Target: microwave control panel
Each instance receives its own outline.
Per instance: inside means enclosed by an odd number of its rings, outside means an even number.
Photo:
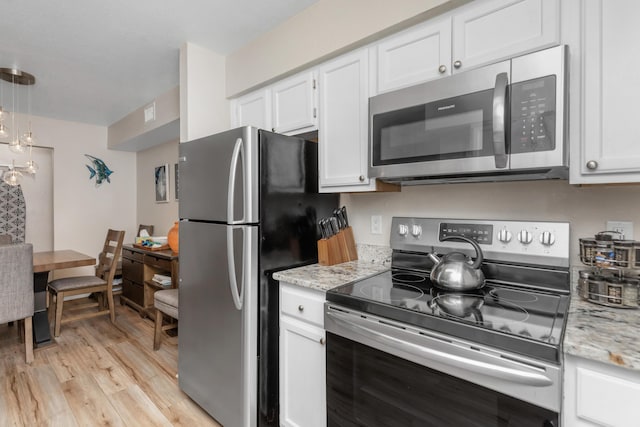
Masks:
[[[523,82],[511,84],[511,153],[522,153],[555,150],[556,118],[556,76],[552,75]]]

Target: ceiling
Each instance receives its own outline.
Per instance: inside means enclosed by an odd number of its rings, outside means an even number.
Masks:
[[[221,54],[229,54],[317,1],[318,0],[134,0],[70,0],[66,1],[4,0],[0,8],[3,19],[0,28],[0,67],[20,69],[36,76],[36,84],[30,88],[31,115],[108,126],[179,84],[179,48],[187,41]],[[3,95],[6,99],[11,83],[2,82]],[[24,100],[19,111],[27,113]],[[28,92],[24,89],[20,92],[26,97]]]

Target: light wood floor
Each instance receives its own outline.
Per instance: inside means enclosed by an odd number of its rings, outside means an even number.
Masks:
[[[24,363],[24,346],[19,341],[16,326],[0,325],[0,426],[190,426],[220,426],[178,389],[177,378],[177,337],[164,337],[161,348],[156,352],[152,351],[153,323],[148,319],[144,320],[133,310],[116,302],[116,326],[110,323],[107,315],[63,325],[61,334],[54,345],[35,351],[35,359],[31,366]]]

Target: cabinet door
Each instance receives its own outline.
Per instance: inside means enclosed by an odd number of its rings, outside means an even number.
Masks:
[[[426,23],[386,38],[372,48],[376,59],[375,68],[377,73],[372,95],[406,86],[416,84],[450,74],[451,54],[451,17],[441,19],[431,20]]]
[[[571,183],[640,182],[640,131],[638,127],[637,100],[640,95],[640,79],[638,75],[640,60],[629,48],[630,41],[640,39],[640,28],[637,24],[637,18],[640,14],[640,2],[632,0],[619,0],[613,1],[591,0],[583,3],[584,11],[583,27],[589,30],[584,32],[583,61],[583,100],[582,137],[574,139],[580,142],[579,153],[573,155]]]
[[[280,425],[290,427],[326,427],[325,347],[324,343],[325,337],[324,330],[290,318],[283,315],[280,319]]]
[[[491,1],[474,2],[453,16],[453,51],[452,55],[454,71],[461,71],[481,65],[505,59],[509,57],[559,44],[559,21],[560,17],[558,0],[493,0]]]
[[[640,398],[640,374],[636,371],[570,356],[566,358],[565,369],[565,375],[563,425],[579,427],[609,426],[624,427],[637,426],[640,418],[640,408],[637,403]]]
[[[368,178],[367,161],[368,134],[367,130],[368,116],[368,50],[362,49],[337,58],[322,65],[319,70],[320,113],[319,134],[319,179],[321,192],[359,191],[367,191],[375,188],[375,181]]]
[[[233,127],[246,126],[253,126],[262,129],[272,130],[271,109],[271,102],[270,91],[267,89],[261,89],[238,98],[232,102],[232,113]]]
[[[271,89],[273,118],[273,130],[278,133],[299,133],[305,131],[310,131],[317,128],[316,87],[316,77],[315,72],[309,71],[283,80],[273,85]]]

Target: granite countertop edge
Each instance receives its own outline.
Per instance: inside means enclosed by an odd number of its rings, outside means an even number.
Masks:
[[[606,364],[640,371],[640,342],[637,331],[640,330],[640,312],[635,309],[621,309],[600,305],[583,300],[573,288],[563,344],[563,350],[564,354],[578,357]]]

